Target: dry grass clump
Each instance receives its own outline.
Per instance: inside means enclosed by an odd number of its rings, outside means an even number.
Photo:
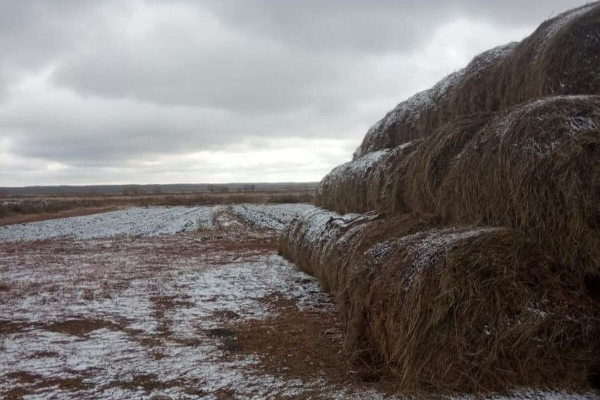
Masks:
[[[479,55],[464,69],[450,75],[433,87],[402,102],[369,130],[363,142],[355,154],[356,159],[371,152],[392,147],[415,139],[427,137],[440,126],[461,116],[505,110],[522,102],[552,95],[600,94],[600,77],[597,72],[600,65],[600,3],[596,2],[566,12],[545,22],[531,35],[519,43],[513,43],[490,50]]]
[[[336,298],[347,333],[346,346],[356,360],[362,360],[373,366],[392,370],[397,376],[398,389],[412,391],[439,389],[453,391],[481,391],[504,390],[521,386],[566,388],[586,385],[586,380],[600,361],[600,349],[595,339],[600,332],[599,307],[581,286],[573,281],[535,244],[516,231],[504,228],[438,228],[436,220],[429,217],[409,215],[383,219],[374,215],[342,218],[336,214],[319,210],[319,216],[309,216],[295,220],[282,238],[280,250],[307,271],[315,275]],[[316,249],[306,258],[305,248]],[[328,215],[330,223],[324,228],[322,222]]]

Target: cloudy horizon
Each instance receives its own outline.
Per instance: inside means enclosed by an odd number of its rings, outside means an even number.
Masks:
[[[4,55],[0,62],[0,186],[257,182],[317,182],[337,164],[348,161],[368,129],[400,101],[428,88],[484,50],[526,37],[544,20],[587,2],[573,0],[499,1],[481,2],[461,0],[450,3],[431,0],[417,1],[313,1],[293,2],[273,0],[99,0],[15,1],[0,0],[0,45]]]

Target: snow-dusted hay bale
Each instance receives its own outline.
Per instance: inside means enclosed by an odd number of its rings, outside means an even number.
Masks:
[[[369,130],[363,142],[355,154],[356,159],[371,152],[388,148],[419,138],[427,137],[440,126],[460,116],[486,112],[494,112],[504,110],[525,101],[552,95],[600,94],[600,57],[600,3],[596,2],[564,13],[543,23],[533,34],[519,43],[513,43],[495,48],[478,55],[463,69],[448,76],[432,88],[417,94],[397,106]]]
[[[370,213],[362,215],[354,214],[341,215],[321,208],[316,209],[292,220],[284,229],[281,235],[279,249],[281,254],[287,258],[294,261],[299,268],[305,272],[317,277],[322,276],[320,267],[322,258],[327,256],[326,250],[330,244],[336,243],[343,234],[354,227],[359,228],[368,222],[381,218],[377,213]],[[326,279],[321,284],[329,290],[328,283]]]
[[[519,229],[529,237],[542,243],[549,253],[578,274],[588,273],[600,278],[600,96],[560,96],[535,101],[518,107],[495,119],[480,132],[449,165],[449,170],[437,194],[436,210],[449,224],[470,224],[474,223]]]
[[[315,204],[342,214],[351,212],[356,213],[363,213],[373,210],[382,209],[403,212],[406,208],[402,197],[395,196],[390,192],[403,188],[396,185],[390,186],[392,177],[400,179],[404,176],[407,157],[414,151],[419,141],[413,141],[392,149],[386,149],[370,153],[356,160],[338,166],[322,180],[317,189]]]
[[[323,179],[318,188],[315,200],[316,205],[341,213],[355,212],[362,213],[375,210],[389,214],[401,214],[413,210],[424,213],[432,213],[435,209],[435,195],[447,171],[449,163],[490,119],[486,113],[458,119],[440,127],[435,133],[426,139],[409,142],[392,149],[386,149],[370,153],[358,159],[337,167]]]
[[[436,221],[428,217],[407,215],[383,219],[374,214],[346,217],[320,210],[319,216],[300,217],[287,227],[280,245],[281,251],[308,272],[317,276],[325,288],[335,296],[346,330],[346,348],[354,358],[375,368],[392,369],[401,390],[428,390],[434,388],[461,392],[502,390],[523,386],[564,388],[586,384],[586,380],[600,360],[599,346],[594,341],[599,333],[598,306],[579,285],[562,281],[559,269],[535,244],[516,231],[503,228],[435,228]],[[306,249],[312,249],[311,256],[307,257]]]
[[[281,237],[279,249],[283,256],[294,261],[300,269],[320,279],[321,284],[326,291],[335,292],[344,287],[347,275],[346,268],[350,259],[361,256],[355,252],[363,252],[372,245],[389,238],[416,232],[432,225],[433,218],[429,216],[424,216],[403,215],[385,219],[381,214],[374,213],[341,215],[324,209],[317,209],[295,219],[284,229]],[[340,254],[344,254],[344,260],[336,264],[333,269],[329,264],[334,260],[340,260]],[[355,239],[360,239],[360,243],[354,244]],[[349,253],[353,251],[354,257]]]
[[[378,152],[382,154],[364,168],[363,158],[337,168],[321,182],[316,199],[318,205],[340,212],[364,212],[372,210],[392,215],[410,212],[440,214],[449,225],[481,224],[519,229],[532,239],[544,243],[553,256],[581,276],[591,274],[593,279],[600,277],[600,96],[557,96],[525,103],[498,115],[486,124],[486,115],[458,119],[440,128],[431,136],[416,143]]]
[[[433,134],[422,142],[405,162],[403,168],[405,172],[403,177],[390,176],[391,186],[396,188],[394,192],[396,198],[402,196],[407,209],[420,213],[435,213],[439,194],[439,188],[443,182],[448,172],[450,163],[458,156],[469,142],[478,136],[489,120],[489,114],[480,114],[457,119],[441,127]]]
[[[348,302],[341,304],[357,347],[371,363],[387,365],[397,373],[399,387],[410,390],[433,388],[462,391],[500,390],[524,386],[560,388],[585,385],[587,379],[599,362],[597,306],[581,287],[562,282],[555,266],[539,248],[516,231],[502,228],[448,228],[429,230],[380,243],[372,247],[354,262],[348,282]]]

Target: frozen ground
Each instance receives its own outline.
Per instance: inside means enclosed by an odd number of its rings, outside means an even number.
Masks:
[[[303,205],[193,208],[163,208],[135,209],[107,214],[24,225],[5,230],[0,249],[0,398],[15,399],[393,399],[384,382],[363,383],[345,363],[342,349],[343,336],[332,300],[320,290],[316,281],[276,255],[277,229],[293,215],[306,209]],[[535,399],[590,398],[594,396],[520,392],[515,397]],[[52,226],[60,230],[60,237],[41,241],[14,240],[52,237]],[[186,227],[184,221],[191,221],[195,229]],[[36,228],[45,233],[35,236]]]
[[[315,207],[305,204],[262,205],[258,204],[247,204],[235,206],[163,207],[133,208],[111,212],[82,216],[0,227],[0,242],[40,240],[63,237],[71,237],[79,239],[87,239],[120,236],[157,236],[196,231],[200,229],[213,229],[216,225],[225,226],[237,225],[241,222],[254,229],[264,229],[279,230],[295,216]]]
[[[232,243],[215,243],[214,239],[191,234],[163,238],[111,239],[81,241],[63,240],[26,245],[3,246],[0,265],[3,283],[1,320],[0,393],[8,397],[56,398],[151,398],[160,395],[175,398],[218,398],[231,390],[241,397],[292,396],[299,390],[318,390],[324,382],[287,381],[252,371],[258,360],[256,356],[227,350],[235,346],[232,321],[239,324],[252,319],[264,319],[277,312],[264,299],[274,295],[295,301],[301,309],[326,311],[332,305],[313,279],[296,270],[273,252],[273,245],[262,239],[248,240],[249,250],[231,250]]]

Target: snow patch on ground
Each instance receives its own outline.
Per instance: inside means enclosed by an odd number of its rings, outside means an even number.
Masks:
[[[237,205],[232,207],[233,214],[247,225],[255,229],[267,229],[280,231],[295,217],[303,214],[314,209],[314,206],[307,204],[287,204],[271,205],[247,204],[245,205]]]
[[[164,207],[132,208],[111,212],[0,227],[0,242],[44,240],[53,238],[70,237],[81,239],[90,239],[120,236],[135,236],[148,237],[169,235],[200,230],[211,230],[217,227],[230,227],[238,222],[227,218],[226,212],[229,208],[225,206],[202,206],[198,207]],[[314,207],[307,204],[258,205],[254,204],[232,206],[233,213],[253,228],[280,230],[294,217]]]
[[[28,251],[1,249],[0,270],[3,282],[11,288],[10,293],[0,292],[2,308],[0,323],[4,328],[0,334],[0,394],[25,384],[41,398],[88,399],[121,399],[163,396],[180,399],[216,399],[230,390],[242,399],[293,397],[304,392],[317,393],[328,391],[332,398],[363,398],[330,385],[324,380],[305,382],[266,375],[255,368],[259,361],[256,356],[228,351],[221,335],[234,318],[235,323],[277,315],[278,310],[262,299],[273,295],[294,300],[299,309],[334,313],[332,300],[320,290],[316,280],[300,271],[270,250],[259,254],[245,251],[243,243],[238,251],[225,250],[222,246],[215,247],[193,232],[177,236],[102,239],[82,241],[65,240],[32,245]],[[77,381],[79,386],[66,388],[55,382]],[[237,258],[241,260],[222,264],[220,260]],[[214,256],[215,251],[229,256]]]

